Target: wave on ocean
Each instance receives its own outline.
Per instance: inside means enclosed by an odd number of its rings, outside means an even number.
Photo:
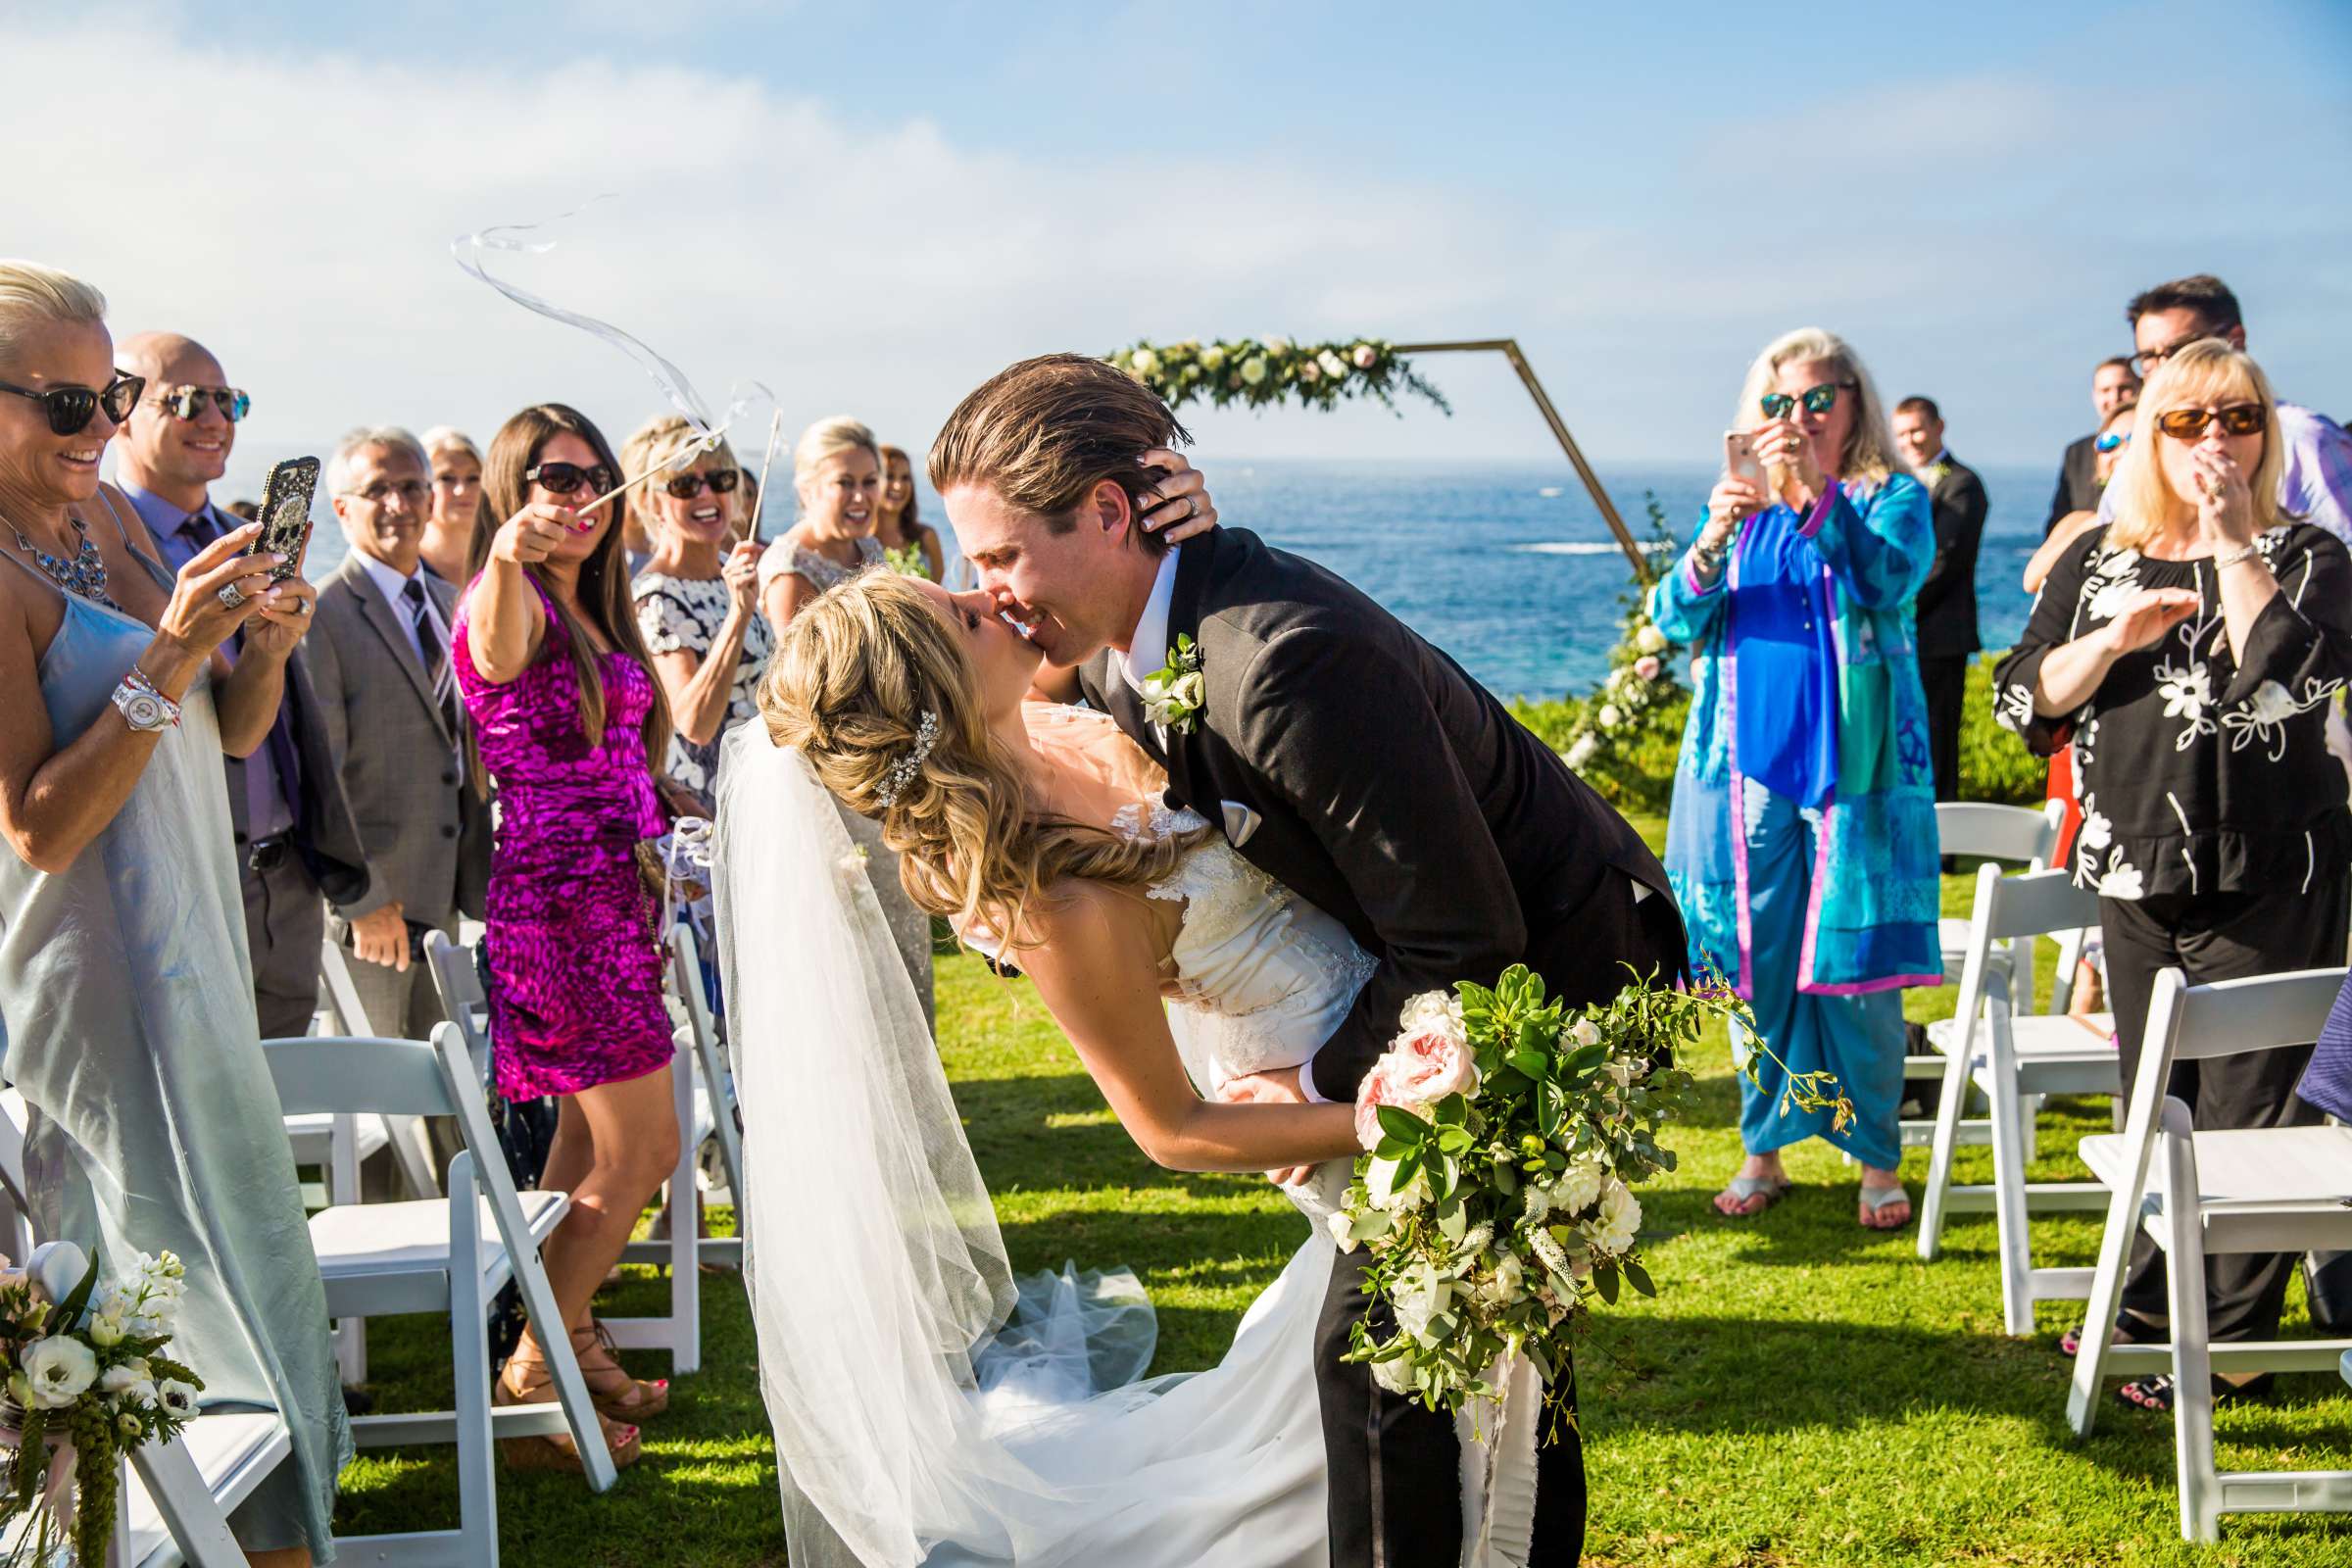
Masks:
[[[1622,549],[1615,541],[1538,541],[1509,545],[1508,549],[1516,552],[1577,557],[1618,554]],[[1641,548],[1652,554],[1673,548],[1669,543],[1655,540],[1641,543]]]

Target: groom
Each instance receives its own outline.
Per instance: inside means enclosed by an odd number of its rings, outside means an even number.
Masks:
[[[1682,972],[1683,930],[1660,864],[1627,824],[1455,663],[1343,580],[1240,529],[1217,529],[1174,549],[1137,524],[1152,477],[1136,454],[1190,438],[1162,403],[1124,372],[1082,355],[1052,355],[1015,364],[969,395],[949,418],[928,463],[963,553],[1000,608],[1024,623],[1051,664],[1079,667],[1083,694],[1166,767],[1171,799],[1201,813],[1248,860],[1344,923],[1381,964],[1337,1032],[1299,1072],[1239,1082],[1250,1098],[1347,1101],[1396,1033],[1405,999],[1526,962],[1573,1005],[1610,998],[1637,972]],[[1459,1450],[1452,1418],[1377,1388],[1367,1366],[1340,1361],[1366,1307],[1362,1251],[1340,1256],[1318,1330],[1317,1378],[1327,1450],[1333,1568],[1433,1568],[1460,1557]],[[1541,1459],[1534,1562],[1573,1564],[1584,1539],[1585,1488],[1580,1443],[1568,1432]],[[1202,699],[1182,712],[1149,714],[1138,690],[1149,675],[1175,664],[1180,637],[1197,651]]]

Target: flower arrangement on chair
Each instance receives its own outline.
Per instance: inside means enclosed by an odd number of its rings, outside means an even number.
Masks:
[[[104,1562],[113,1528],[120,1459],[140,1446],[172,1441],[194,1415],[202,1382],[192,1370],[165,1354],[184,1287],[184,1269],[173,1253],[138,1254],[130,1282],[99,1291],[97,1265],[73,1242],[51,1242],[35,1250],[21,1271],[0,1258],[0,1373],[5,1375],[6,1398],[0,1401],[0,1446],[16,1449],[0,1485],[0,1525],[7,1533],[0,1563],[51,1564],[69,1544],[74,1560],[89,1566]]]

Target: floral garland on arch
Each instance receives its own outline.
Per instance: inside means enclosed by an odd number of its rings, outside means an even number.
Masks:
[[[1385,340],[1366,338],[1307,343],[1278,336],[1202,342],[1195,338],[1157,346],[1146,340],[1106,356],[1107,361],[1152,390],[1172,411],[1201,399],[1220,409],[1236,404],[1257,409],[1291,400],[1306,408],[1328,411],[1343,401],[1368,396],[1395,412],[1397,393],[1416,395],[1449,416],[1450,408],[1444,396]]]
[[[1619,808],[1664,811],[1691,695],[1674,645],[1647,615],[1645,585],[1631,584],[1622,601],[1621,632],[1609,655],[1610,670],[1591,695],[1575,703],[1567,732],[1555,740],[1565,762]],[[1648,497],[1652,557],[1672,560],[1672,535],[1655,496]]]

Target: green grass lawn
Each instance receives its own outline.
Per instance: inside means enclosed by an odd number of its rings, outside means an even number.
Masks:
[[[1789,1152],[1798,1192],[1756,1221],[1723,1221],[1707,1202],[1738,1163],[1737,1088],[1719,1037],[1699,1059],[1700,1108],[1673,1142],[1683,1158],[1674,1178],[1643,1190],[1646,1259],[1662,1294],[1596,1314],[1578,1371],[1593,1498],[1588,1563],[1781,1568],[1817,1564],[2344,1565],[2352,1562],[2352,1521],[2340,1516],[2230,1516],[2215,1548],[2178,1540],[2170,1422],[2108,1402],[2093,1440],[2077,1446],[2062,1421],[2069,1366],[2053,1344],[2077,1313],[2071,1303],[2041,1303],[2035,1340],[2002,1335],[1992,1217],[1956,1217],[1935,1265],[1917,1261],[1913,1230],[1878,1237],[1855,1225],[1852,1169],[1816,1143]],[[1259,1178],[1167,1174],[1137,1153],[1025,983],[998,981],[967,956],[939,960],[941,1046],[1016,1268],[1127,1262],[1160,1309],[1159,1371],[1198,1368],[1217,1360],[1242,1310],[1305,1236],[1305,1222]],[[500,1474],[504,1560],[519,1565],[780,1564],[785,1553],[747,1311],[734,1282],[706,1291],[706,1364],[647,1432],[646,1459],[602,1499],[564,1477]],[[2278,1400],[2219,1413],[2224,1468],[2317,1468],[2352,1465],[2352,1396],[2331,1377],[2282,1376]],[[337,1528],[354,1532],[455,1522],[455,1480],[445,1452],[421,1449],[365,1458],[349,1472]],[[447,1402],[446,1327],[419,1319],[379,1323],[372,1336],[374,1391],[387,1409]],[[2044,1122],[2034,1180],[2079,1177],[2075,1141],[2108,1126],[2105,1102],[2061,1102]],[[2036,1218],[2037,1261],[2090,1264],[2099,1239],[2096,1215]],[[665,1295],[652,1270],[637,1270],[604,1307],[615,1316],[659,1310]],[[1951,989],[1910,996],[1913,1017],[1948,1014]],[[1989,1151],[1963,1150],[1958,1180],[1989,1181]],[[2289,1295],[2289,1333],[2304,1332],[2300,1285]],[[1947,909],[1961,910],[1968,882],[1946,878]],[[1917,1150],[1904,1162],[1915,1192],[1927,1158]],[[631,1355],[641,1375],[660,1375],[662,1357]]]

